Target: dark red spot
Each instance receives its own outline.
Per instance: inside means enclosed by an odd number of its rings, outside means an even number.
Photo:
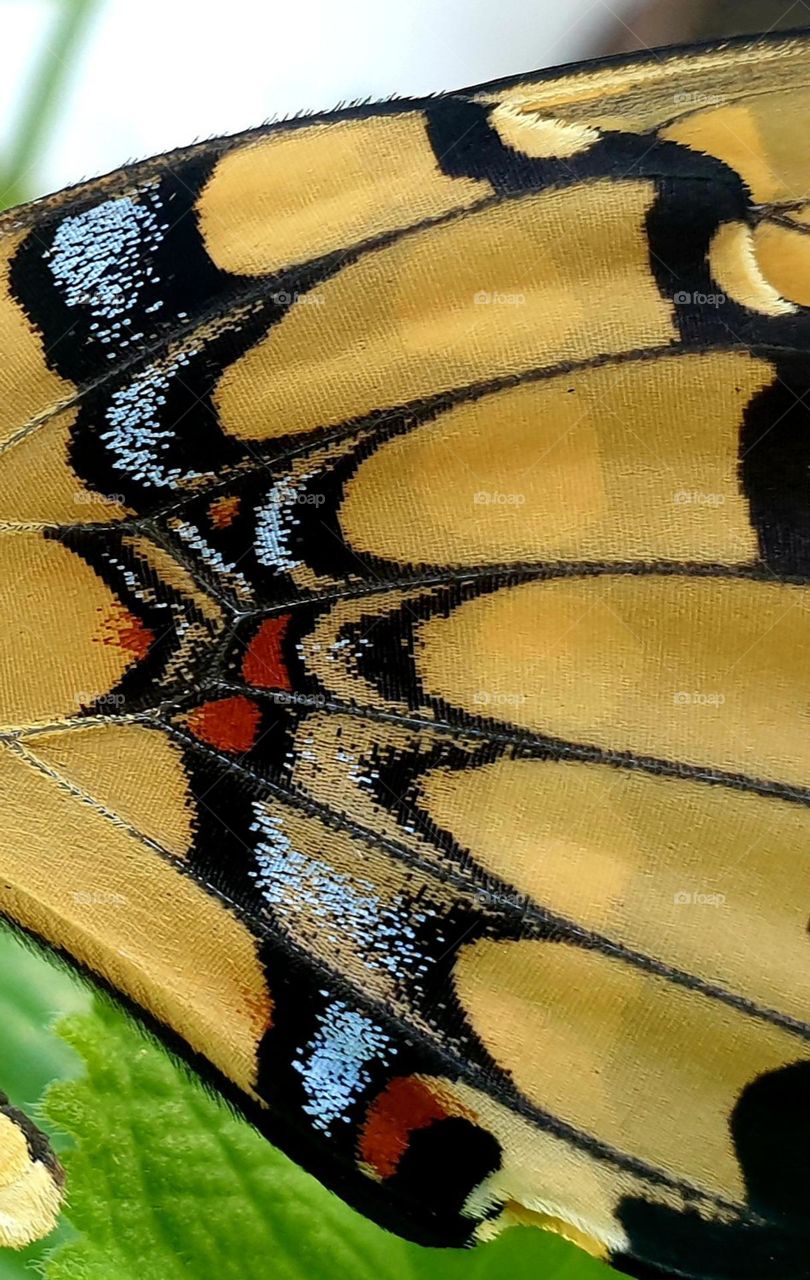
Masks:
[[[220,529],[229,527],[239,515],[240,507],[240,497],[236,495],[219,497],[210,503],[208,510],[208,515],[213,527]]]
[[[409,1145],[412,1134],[448,1117],[447,1109],[418,1077],[398,1077],[393,1079],[371,1105],[360,1138],[360,1156],[382,1178],[392,1177]]]
[[[236,696],[205,703],[191,711],[186,719],[189,729],[200,740],[223,751],[234,752],[247,752],[255,743],[261,715],[259,707],[248,697]]]
[[[280,616],[269,618],[263,622],[253,638],[243,659],[242,670],[244,678],[248,684],[260,688],[268,688],[291,691],[292,686],[283,651],[284,638],[292,615],[286,614]]]
[[[144,625],[142,621],[123,607],[115,607],[106,617],[100,638],[102,643],[115,646],[128,652],[138,659],[144,659],[155,639],[153,631]]]

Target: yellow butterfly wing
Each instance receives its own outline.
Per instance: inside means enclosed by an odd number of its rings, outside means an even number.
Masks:
[[[272,1138],[369,1215],[427,1244],[467,1244],[515,1222],[537,1222],[642,1276],[807,1277],[809,783],[808,248],[810,162],[805,135],[810,55],[805,37],[783,37],[595,65],[447,95],[304,118],[156,159],[8,215],[0,228],[0,910],[118,993]]]

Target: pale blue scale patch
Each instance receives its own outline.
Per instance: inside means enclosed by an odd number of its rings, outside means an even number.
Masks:
[[[308,1101],[302,1109],[312,1118],[313,1126],[329,1135],[336,1121],[349,1122],[351,1105],[371,1082],[370,1064],[377,1062],[388,1063],[397,1052],[389,1035],[367,1015],[340,1001],[334,1001],[318,1019],[319,1027],[309,1044],[299,1051],[292,1064],[295,1071],[301,1076]]]
[[[270,489],[265,500],[256,510],[256,557],[259,562],[269,568],[285,572],[289,572],[301,566],[303,562],[295,558],[290,547],[290,539],[296,523],[295,516],[296,505],[304,499],[303,486],[311,475],[296,477],[294,484],[289,477],[281,478]]]
[[[295,849],[285,829],[283,815],[272,812],[264,802],[254,802],[256,820],[251,829],[260,837],[256,847],[257,870],[255,876],[267,904],[291,933],[296,934],[315,918],[319,928],[320,946],[340,948],[350,942],[368,969],[382,969],[395,976],[423,977],[428,971],[429,961],[420,948],[416,927],[437,918],[437,912],[422,902],[408,902],[403,895],[387,902],[383,901],[372,883],[361,874],[351,876],[337,870],[328,863]],[[440,944],[445,940],[438,929],[432,939]]]
[[[108,429],[98,435],[109,453],[112,466],[130,478],[150,487],[174,488],[181,481],[199,477],[203,473],[167,465],[166,455],[175,439],[175,432],[162,424],[161,417],[164,410],[171,381],[181,367],[188,364],[193,351],[186,351],[168,365],[150,365],[134,376],[132,380],[112,393],[105,412]]]
[[[77,214],[66,216],[57,227],[51,248],[43,255],[68,307],[85,307],[93,317],[90,327],[96,340],[110,348],[108,355],[111,360],[123,349],[143,340],[145,335],[142,329],[133,327],[131,313],[137,311],[143,289],[161,284],[150,261],[170,226],[162,218],[157,193],[146,189],[139,199],[124,197],[104,201]],[[143,312],[155,312],[164,305],[158,300]]]

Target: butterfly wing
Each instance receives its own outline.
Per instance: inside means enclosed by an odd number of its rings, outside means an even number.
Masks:
[[[807,112],[810,48],[797,36],[597,65],[449,95],[309,117],[160,158],[6,216],[0,246],[0,656],[0,904],[4,914],[111,987],[277,1142],[370,1216],[429,1244],[458,1244],[531,1220],[645,1275],[807,1277],[808,940],[806,931],[808,548],[808,160],[804,135],[784,123]]]

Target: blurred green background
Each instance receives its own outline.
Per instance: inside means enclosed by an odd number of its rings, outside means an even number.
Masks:
[[[12,104],[6,145],[0,157],[0,209],[22,203],[41,193],[40,184],[42,177],[38,164],[57,118],[61,102],[75,68],[75,63],[94,18],[100,11],[104,0],[54,0],[51,11],[43,10],[42,38],[30,72],[19,81],[19,98]],[[0,36],[3,29],[3,4],[0,2]]]

